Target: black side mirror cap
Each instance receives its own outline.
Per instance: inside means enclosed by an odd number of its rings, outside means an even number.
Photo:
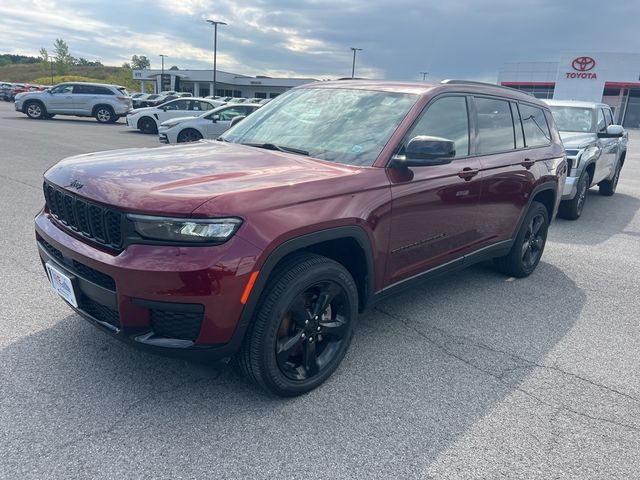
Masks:
[[[456,153],[454,141],[438,137],[426,136],[416,136],[406,144],[404,157],[399,156],[393,157],[393,165],[401,167],[420,166],[441,165],[451,163]]]

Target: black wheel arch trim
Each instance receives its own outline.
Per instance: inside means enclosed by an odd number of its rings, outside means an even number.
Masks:
[[[258,276],[241,314],[238,324],[230,342],[225,345],[232,355],[242,344],[246,332],[253,318],[257,305],[271,275],[279,262],[288,255],[327,241],[349,238],[356,241],[364,253],[366,263],[365,290],[365,297],[362,305],[368,305],[373,298],[374,284],[374,270],[372,248],[368,234],[362,227],[353,225],[336,227],[317,231],[287,240],[276,247],[268,256],[260,268]]]
[[[547,181],[536,186],[532,191],[528,199],[526,207],[522,212],[515,229],[510,240],[511,244],[515,240],[534,199],[540,193],[546,191],[552,191],[554,195],[554,199],[552,211],[549,217],[549,222],[550,224],[556,211],[557,201],[562,192],[560,192],[557,183],[551,181]]]

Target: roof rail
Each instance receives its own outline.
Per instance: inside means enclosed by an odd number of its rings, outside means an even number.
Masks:
[[[442,84],[451,84],[455,85],[458,84],[465,85],[463,84],[471,85],[488,86],[516,91],[524,94],[528,94],[528,92],[520,90],[519,89],[501,85],[496,84],[487,82],[474,81],[466,80],[450,79],[446,79],[439,82]]]

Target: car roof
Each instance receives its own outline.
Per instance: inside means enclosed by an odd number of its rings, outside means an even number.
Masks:
[[[444,80],[439,83],[387,81],[369,80],[355,80],[348,79],[334,81],[316,82],[303,85],[295,88],[354,89],[423,95],[428,94],[433,95],[444,92],[494,95],[531,103],[548,108],[542,101],[522,91],[511,88],[489,83],[459,80]]]
[[[544,100],[548,105],[553,106],[565,106],[587,108],[595,108],[604,107],[611,108],[606,104],[598,102],[578,101],[574,100]]]

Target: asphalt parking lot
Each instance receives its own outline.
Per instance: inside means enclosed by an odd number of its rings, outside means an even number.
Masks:
[[[341,367],[323,386],[303,397],[287,400],[272,398],[250,385],[225,365],[207,366],[148,355],[123,345],[84,321],[51,292],[36,251],[31,219],[42,206],[41,175],[48,166],[69,155],[108,149],[158,146],[157,138],[128,130],[123,124],[101,125],[94,120],[59,117],[49,121],[33,121],[13,110],[13,104],[0,102],[0,201],[2,301],[0,331],[0,478],[420,478],[449,479],[538,478],[621,479],[640,478],[640,338],[638,290],[640,286],[640,131],[630,132],[630,149],[616,195],[608,199],[590,190],[583,216],[577,222],[558,220],[553,224],[542,262],[533,276],[522,280],[507,279],[484,264],[435,281],[384,302],[361,317],[351,349]]]

